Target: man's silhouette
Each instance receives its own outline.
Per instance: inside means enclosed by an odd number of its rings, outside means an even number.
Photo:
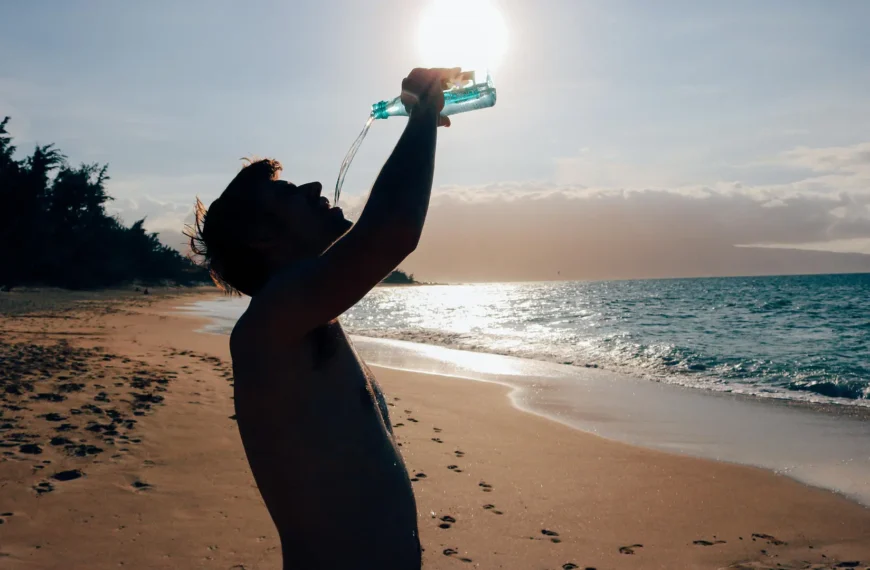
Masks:
[[[285,569],[420,569],[421,559],[415,500],[408,474],[394,439],[385,400],[373,376],[354,349],[336,319],[388,275],[418,244],[428,207],[433,176],[437,126],[450,124],[440,113],[444,104],[442,88],[449,71],[416,69],[402,82],[403,100],[410,114],[406,129],[376,181],[358,223],[352,224],[321,195],[321,183],[294,184],[277,179],[281,164],[265,159],[246,166],[207,211],[199,204],[191,247],[204,257],[217,283],[229,291],[251,295],[250,305],[233,330],[230,343],[235,379],[235,403],[239,429],[256,482],[280,535]]]

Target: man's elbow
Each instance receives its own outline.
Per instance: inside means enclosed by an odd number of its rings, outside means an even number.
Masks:
[[[421,233],[418,229],[412,227],[403,226],[392,229],[385,237],[385,247],[396,260],[397,264],[402,261],[414,251],[419,244]]]

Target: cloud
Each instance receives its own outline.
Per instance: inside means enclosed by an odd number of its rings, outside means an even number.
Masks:
[[[775,244],[757,244],[739,245],[736,247],[745,247],[799,250],[850,253],[858,253],[870,255],[870,238],[853,238],[851,239],[842,239],[811,243]]]
[[[118,214],[125,223],[129,224],[142,218],[146,219],[145,227],[153,232],[165,229],[176,229],[182,226],[186,217],[193,209],[190,205],[181,203],[160,201],[146,196],[135,198],[127,198],[113,201],[106,210],[113,214]]]
[[[184,227],[193,221],[193,204],[198,195],[207,205],[216,197],[228,179],[225,175],[195,174],[180,176],[144,176],[110,179],[107,188],[109,192],[115,199],[107,204],[107,211],[113,215],[117,215],[127,226],[144,217],[146,230],[158,233],[161,241],[165,244],[185,252],[187,247],[187,241],[182,234]]]
[[[848,146],[817,148],[799,147],[783,153],[773,163],[782,165],[808,169],[815,172],[836,173],[870,174],[870,141]]]
[[[865,245],[870,238],[870,194],[828,191],[807,191],[800,183],[791,185],[753,186],[732,182],[659,189],[629,188],[603,188],[533,183],[505,183],[468,187],[442,187],[433,194],[427,226],[419,249],[404,265],[423,279],[446,281],[629,278],[815,272],[870,271],[870,255],[848,255],[841,252],[867,252]]]
[[[450,281],[627,278],[818,272],[870,271],[870,186],[864,184],[867,144],[819,149],[797,148],[767,161],[795,173],[790,182],[762,184],[734,181],[654,187],[640,184],[602,185],[540,181],[512,181],[470,186],[440,186],[433,191],[429,215],[420,247],[402,266],[425,280]],[[191,198],[200,193],[207,202],[214,198],[225,176],[200,175],[174,178],[156,177],[114,181],[124,198],[115,202],[120,214],[129,221],[148,215],[146,227],[160,232],[165,242],[177,247],[183,242],[179,231],[191,218]],[[354,219],[364,205],[365,196],[343,196],[342,205]],[[149,189],[159,188],[174,198],[149,198]]]
[[[157,229],[175,228],[193,208],[193,204],[197,196],[207,203],[217,197],[230,178],[224,174],[208,174],[203,173],[176,176],[166,175],[159,175],[112,177],[107,185],[108,192],[116,198],[110,205],[110,210],[121,215],[122,219],[130,221],[148,216],[146,227]]]

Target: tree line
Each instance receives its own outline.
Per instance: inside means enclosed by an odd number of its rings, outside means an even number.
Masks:
[[[174,249],[161,243],[156,233],[145,231],[143,218],[128,227],[116,216],[107,215],[105,204],[113,198],[107,193],[108,165],[90,164],[71,165],[64,154],[52,144],[35,147],[31,155],[18,160],[14,156],[17,150],[7,129],[10,118],[6,116],[0,124],[0,288],[7,290],[17,286],[30,285],[55,286],[74,289],[112,287],[136,281],[145,284],[169,283],[187,285],[210,282],[207,272]]]

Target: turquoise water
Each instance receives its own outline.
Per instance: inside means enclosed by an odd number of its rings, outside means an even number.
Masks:
[[[458,285],[376,289],[342,318],[347,329],[364,336],[400,339],[589,367],[612,369],[647,378],[710,389],[774,397],[869,405],[870,401],[870,274],[628,281]]]
[[[640,378],[713,390],[786,399],[870,406],[870,274],[840,275],[584,282],[482,284],[376,288],[341,318],[344,326],[352,333],[362,336],[394,339],[614,371]],[[223,318],[222,332],[227,332],[247,304],[242,299],[210,308]]]

